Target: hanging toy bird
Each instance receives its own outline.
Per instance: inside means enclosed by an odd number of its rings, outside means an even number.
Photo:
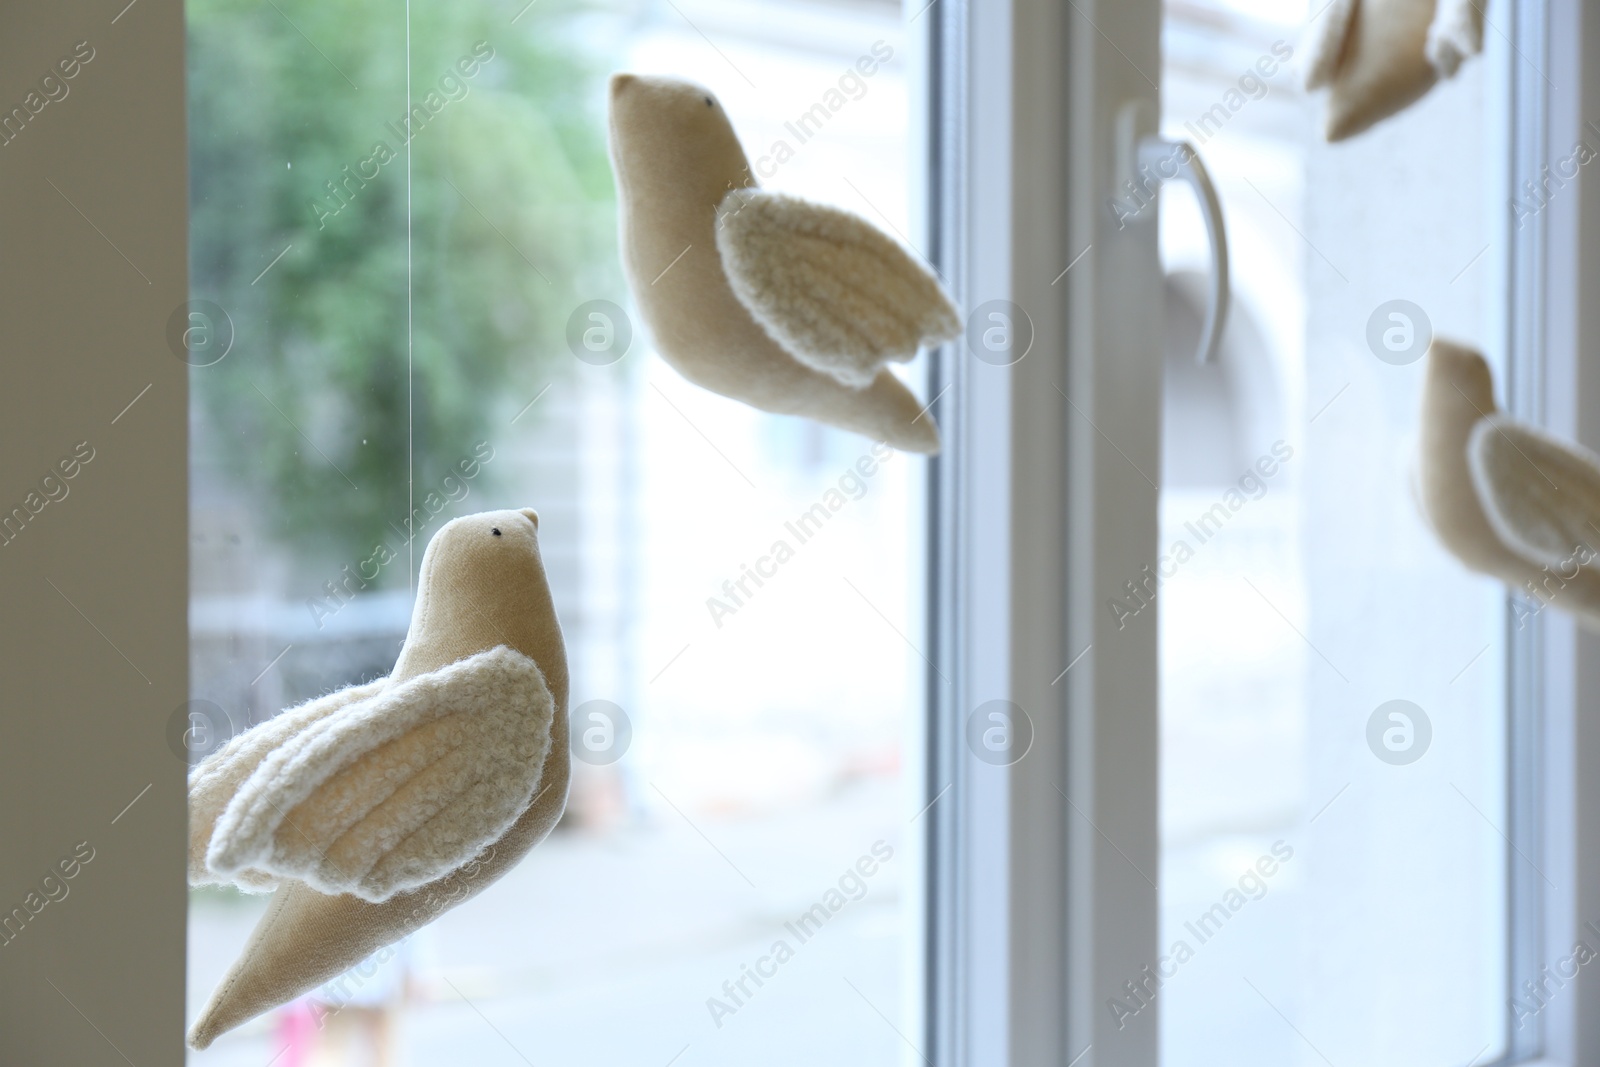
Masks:
[[[1421,421],[1419,487],[1424,513],[1443,544],[1469,568],[1499,578],[1534,599],[1571,612],[1586,625],[1600,631],[1600,575],[1590,564],[1600,558],[1600,457],[1500,413],[1495,405],[1491,372],[1480,353],[1436,338],[1429,349]]]
[[[712,94],[689,81],[618,73],[610,82],[610,141],[620,203],[622,258],[635,300],[667,362],[695,384],[765,411],[806,416],[916,452],[937,453],[940,437],[930,415],[885,365],[914,358],[919,348],[955,338],[963,329],[955,308],[933,275],[883,233],[851,213],[755,188],[747,159],[724,110]]]
[[[565,649],[539,553],[537,514],[528,509],[489,512],[456,519],[438,530],[424,553],[412,623],[391,676],[336,692],[284,712],[240,735],[196,767],[190,781],[190,882],[275,891],[264,917],[190,1032],[190,1046],[203,1050],[221,1033],[317,987],[417,929],[501,877],[550,832],[564,809],[570,770]]]
[[[1331,0],[1309,29],[1304,80],[1306,90],[1329,89],[1325,133],[1328,142],[1344,141],[1402,110],[1427,93],[1439,80],[1453,77],[1464,60],[1483,51],[1484,0]]]

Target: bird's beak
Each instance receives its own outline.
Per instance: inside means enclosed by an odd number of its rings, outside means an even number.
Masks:
[[[626,73],[616,73],[610,80],[610,96],[612,100],[616,100],[630,86],[638,80],[634,75]]]
[[[523,508],[520,512],[529,519],[537,531],[539,524],[539,517],[537,512],[531,508]]]

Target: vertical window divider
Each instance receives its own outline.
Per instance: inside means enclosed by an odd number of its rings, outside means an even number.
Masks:
[[[1157,1011],[1121,1027],[1106,1002],[1157,960],[1157,823],[1156,636],[1153,616],[1121,633],[1105,603],[1156,554],[1161,368],[1161,280],[1154,224],[1121,229],[1106,207],[1114,175],[1115,116],[1129,99],[1155,102],[1161,8],[1155,1],[1074,0],[1073,4],[940,0],[907,16],[924,21],[930,178],[927,214],[935,260],[967,318],[968,334],[939,352],[928,387],[947,440],[930,473],[929,640],[938,669],[930,672],[923,833],[927,863],[925,1053],[936,1067],[1156,1067]],[[973,715],[989,701],[1008,701],[1026,714],[1031,746],[1009,766],[993,766],[973,752]],[[1020,337],[1009,361],[984,358],[971,339],[991,327]]]
[[[1527,999],[1524,983],[1537,981],[1544,956],[1545,913],[1550,905],[1543,877],[1533,865],[1546,863],[1545,821],[1556,815],[1557,805],[1540,803],[1547,762],[1543,757],[1549,718],[1545,702],[1553,697],[1543,683],[1546,670],[1557,668],[1558,649],[1571,641],[1550,642],[1550,627],[1570,627],[1570,621],[1541,613],[1530,617],[1516,610],[1516,592],[1507,597],[1507,799],[1506,1054],[1503,1063],[1524,1062],[1544,1052],[1549,1020],[1541,1013],[1520,1020],[1514,1005]],[[1543,212],[1523,226],[1506,211],[1502,233],[1506,241],[1505,398],[1508,410],[1520,418],[1543,423],[1546,412],[1545,324],[1540,309],[1547,245]],[[1506,192],[1512,199],[1525,181],[1536,178],[1540,163],[1547,155],[1548,88],[1535,68],[1548,64],[1546,29],[1550,13],[1544,0],[1521,4],[1509,28],[1509,44],[1491,76],[1498,75],[1509,102],[1502,125],[1506,159]],[[1517,62],[1517,53],[1528,56],[1528,62]]]
[[[1583,965],[1574,975],[1569,964],[1581,943],[1600,953],[1600,785],[1591,769],[1600,764],[1600,640],[1562,614],[1542,610],[1523,634],[1512,634],[1512,843],[1525,855],[1512,859],[1511,986],[1507,1010],[1513,1061],[1574,1065],[1600,1061],[1600,985]],[[1581,144],[1600,151],[1600,64],[1600,19],[1590,5],[1524,0],[1496,19],[1516,51],[1510,63],[1512,111],[1511,196],[1539,191],[1545,206],[1521,226],[1510,225],[1510,405],[1512,412],[1592,449],[1600,449],[1600,310],[1591,294],[1600,288],[1600,187],[1587,164],[1552,192],[1549,174]],[[1526,1003],[1540,987],[1531,1024],[1518,1028],[1510,998]]]

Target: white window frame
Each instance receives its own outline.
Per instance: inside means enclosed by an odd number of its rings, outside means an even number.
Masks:
[[[932,386],[951,447],[933,468],[932,657],[949,683],[930,675],[933,714],[927,740],[927,985],[918,1045],[937,1067],[1155,1065],[1155,1025],[1114,1032],[1100,1001],[1156,954],[1156,893],[1138,872],[1157,862],[1154,627],[1107,637],[1102,602],[1154,552],[1157,494],[1129,468],[1157,468],[1159,280],[1153,240],[1118,232],[1100,207],[1111,177],[1112,113],[1124,99],[1155,99],[1160,9],[1152,0],[939,0],[911,16],[932,52],[929,216],[938,262],[967,304],[1004,297],[1027,309],[1035,335],[1028,357],[1010,369],[979,366],[953,347],[939,356]],[[64,447],[89,437],[101,458],[39,529],[21,565],[0,560],[0,600],[9,608],[0,654],[13,734],[0,749],[0,803],[15,815],[0,832],[0,901],[21,902],[38,876],[81,839],[97,849],[69,895],[0,952],[0,1026],[6,1056],[22,1062],[96,1062],[116,1050],[142,1065],[183,1062],[185,765],[166,748],[164,725],[187,691],[187,375],[165,341],[167,318],[188,296],[182,3],[144,0],[124,11],[22,4],[0,12],[0,101],[14,101],[78,39],[94,41],[98,57],[64,102],[0,155],[7,197],[0,204],[0,320],[9,324],[0,401],[0,488],[23,493]],[[1517,833],[1559,889],[1539,888],[1528,969],[1569,954],[1586,919],[1600,920],[1600,780],[1585,770],[1600,765],[1600,640],[1545,612],[1523,676],[1534,725],[1532,794]],[[1520,371],[1511,401],[1519,412],[1600,449],[1600,302],[1584,297],[1600,288],[1600,186],[1585,168],[1576,188],[1514,235],[1512,345]],[[1585,116],[1600,116],[1599,13],[1576,0],[1531,0],[1489,14],[1543,70],[1516,74],[1517,157],[1527,174],[1553,149],[1593,135]],[[1600,984],[1587,972],[1545,1011],[1535,1053],[1549,1067],[1600,1062]],[[960,728],[976,704],[1001,697],[1028,709],[1036,733],[1028,756],[1005,772],[966,759]],[[70,604],[41,579],[70,575]],[[1115,425],[1116,447],[1095,428]]]
[[[1600,783],[1583,771],[1600,761],[1600,639],[1577,628],[1566,615],[1543,619],[1527,649],[1521,698],[1532,744],[1524,745],[1519,769],[1528,783],[1516,835],[1554,885],[1531,881],[1512,925],[1522,924],[1524,940],[1512,957],[1522,979],[1570,955],[1577,940],[1600,951],[1600,943],[1584,923],[1600,921]],[[1517,374],[1510,393],[1513,410],[1593,449],[1600,449],[1600,349],[1592,340],[1600,329],[1600,308],[1590,296],[1600,284],[1600,183],[1582,171],[1574,195],[1551,197],[1548,209],[1522,227],[1507,227],[1512,249],[1512,349]],[[1526,60],[1513,66],[1512,188],[1538,176],[1542,165],[1580,140],[1600,147],[1600,137],[1587,121],[1600,113],[1600,11],[1573,0],[1526,0],[1499,18]],[[1540,1065],[1572,1067],[1600,1060],[1600,982],[1585,974],[1552,999],[1525,1051]]]
[[[939,0],[919,16],[928,60],[928,248],[967,309],[1000,298],[1025,308],[1036,333],[1027,358],[1005,370],[978,364],[959,343],[939,353],[929,385],[949,446],[931,470],[930,641],[939,669],[929,673],[925,843],[928,868],[923,1033],[928,1061],[940,1067],[1157,1067],[1157,1012],[1144,1013],[1118,1033],[1102,1001],[1157,956],[1158,896],[1143,875],[1158,865],[1156,628],[1111,634],[1103,605],[1155,552],[1157,490],[1139,473],[1159,470],[1160,272],[1153,229],[1119,231],[1102,207],[1114,186],[1114,117],[1125,100],[1156,104],[1161,13],[1159,0]],[[1550,612],[1511,641],[1512,840],[1559,888],[1552,890],[1508,849],[1512,989],[1584,940],[1600,949],[1585,920],[1600,922],[1600,781],[1582,769],[1600,765],[1600,640]],[[1505,217],[1511,410],[1600,451],[1600,302],[1582,296],[1600,290],[1600,186],[1586,168],[1578,187],[1520,229]],[[1506,34],[1520,58],[1503,90],[1512,94],[1508,190],[1581,139],[1600,144],[1600,61],[1600,13],[1575,0],[1490,4],[1490,33]],[[1584,972],[1524,1031],[1513,1032],[1509,1062],[1567,1067],[1600,1061],[1600,983]],[[986,699],[1011,699],[1030,713],[1036,733],[1028,757],[1004,771],[974,762],[963,747],[966,716]]]
[[[1146,876],[1157,862],[1156,637],[1151,627],[1111,635],[1104,603],[1156,553],[1157,491],[1138,471],[1159,471],[1160,349],[1162,292],[1154,226],[1120,231],[1103,207],[1111,176],[1112,115],[1129,99],[1156,105],[1155,88],[1140,71],[1159,71],[1160,6],[1153,1],[940,0],[928,15],[933,187],[929,202],[936,260],[969,311],[992,299],[1010,300],[1031,320],[1033,343],[1022,361],[1004,369],[979,363],[957,345],[942,351],[930,387],[949,445],[934,467],[929,640],[943,669],[929,678],[932,723],[926,783],[930,799],[944,791],[926,822],[929,867],[927,1049],[938,1066],[1154,1064],[1158,1044],[1152,1013],[1118,1033],[1101,1002],[1156,957],[1156,890]],[[981,702],[1012,700],[1031,717],[1034,735],[1029,754],[1008,769],[979,764],[964,749],[965,720]],[[1099,432],[1115,425],[1116,444]]]

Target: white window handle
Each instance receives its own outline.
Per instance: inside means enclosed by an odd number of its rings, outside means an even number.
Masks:
[[[1139,170],[1154,174],[1164,181],[1177,179],[1188,183],[1194,190],[1205,222],[1213,259],[1211,292],[1197,357],[1199,363],[1206,364],[1216,357],[1225,327],[1230,298],[1229,265],[1226,231],[1219,197],[1205,167],[1193,145],[1186,141],[1170,141],[1154,135],[1140,139],[1138,150]]]
[[[1197,356],[1201,365],[1215,360],[1225,328],[1230,299],[1229,263],[1225,223],[1218,194],[1195,147],[1187,141],[1173,141],[1145,131],[1153,126],[1147,105],[1141,101],[1126,105],[1118,119],[1118,151],[1123,170],[1119,177],[1119,197],[1112,198],[1111,207],[1121,225],[1144,214],[1144,209],[1155,201],[1159,184],[1178,179],[1193,187],[1205,221],[1212,255],[1211,291]]]

